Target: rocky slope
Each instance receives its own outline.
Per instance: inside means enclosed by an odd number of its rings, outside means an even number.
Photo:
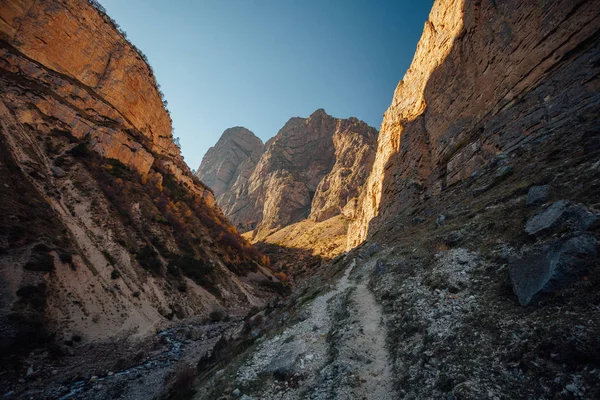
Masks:
[[[108,17],[85,0],[3,2],[0,11],[0,179],[3,189],[0,195],[0,317],[3,356],[6,349],[21,351],[51,341],[77,347],[90,341],[133,335],[143,336],[174,318],[207,314],[218,308],[242,309],[260,304],[279,287],[271,273],[259,264],[260,254],[239,236],[215,206],[212,191],[192,176],[172,139],[170,118],[146,58],[125,39]]]
[[[225,161],[230,171],[227,176],[237,176],[236,181],[217,199],[229,220],[242,231],[253,230],[253,240],[259,240],[284,227],[308,218],[316,222],[321,222],[342,213],[349,218],[353,217],[359,189],[364,183],[373,161],[377,131],[356,118],[338,119],[330,116],[320,109],[307,118],[292,118],[285,125],[266,145],[261,156],[260,149],[253,153],[245,152],[246,158],[234,156],[236,162]],[[220,168],[214,155],[234,152],[231,140],[224,135],[215,147],[209,151],[204,159],[197,176],[205,182],[214,182],[214,172]],[[215,182],[217,194],[224,185]],[[241,168],[245,173],[232,172]],[[256,165],[248,177],[249,168]]]

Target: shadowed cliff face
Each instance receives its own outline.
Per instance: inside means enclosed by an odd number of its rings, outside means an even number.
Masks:
[[[84,341],[128,334],[145,335],[171,319],[206,314],[216,308],[242,309],[260,304],[279,287],[270,272],[259,264],[261,255],[237,233],[214,203],[213,192],[192,175],[172,140],[170,119],[151,71],[136,49],[124,39],[111,22],[84,0],[3,2],[0,11],[0,184],[3,189],[0,220],[0,318],[3,328],[2,348],[20,340],[23,346],[35,345],[53,335],[60,340],[79,334]]]
[[[320,223],[341,213],[352,219],[359,189],[365,181],[374,159],[374,149],[377,131],[356,118],[338,119],[328,115],[323,109],[315,111],[309,118],[291,118],[277,135],[268,141],[264,149],[256,145],[251,149],[248,145],[244,151],[239,143],[247,141],[247,131],[239,128],[233,134],[238,139],[232,140],[230,130],[226,131],[215,147],[207,153],[197,175],[204,181],[212,183],[220,205],[229,219],[243,231],[254,230],[253,236],[255,240],[261,239],[281,228],[308,218]],[[223,176],[219,181],[213,177],[219,173]],[[220,153],[223,157],[214,157]]]
[[[559,140],[597,128],[596,117],[599,111],[598,50],[600,2],[596,1],[493,2],[440,0],[435,2],[410,69],[397,87],[392,104],[384,115],[375,163],[359,203],[357,220],[349,228],[348,246],[353,247],[378,230],[401,210],[409,208],[466,178],[499,155],[510,157],[515,150],[535,148],[542,141]]]

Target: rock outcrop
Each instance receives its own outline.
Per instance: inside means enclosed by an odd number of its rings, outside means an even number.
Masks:
[[[76,335],[86,341],[128,334],[144,335],[171,319],[192,315],[206,315],[216,308],[244,308],[263,302],[269,290],[277,286],[271,273],[260,265],[260,253],[239,236],[214,203],[213,192],[194,177],[182,159],[172,137],[171,122],[151,70],[141,53],[125,39],[108,17],[85,0],[21,1],[3,2],[0,11],[0,176],[2,191],[0,199],[0,317],[2,345],[24,351],[53,337],[59,340]]]
[[[597,132],[596,116],[599,111],[598,71],[600,2],[596,1],[545,1],[541,2],[457,0],[439,0],[434,4],[411,66],[395,90],[393,102],[385,114],[379,137],[377,155],[357,212],[357,220],[349,228],[349,247],[357,245],[379,229],[399,212],[443,191],[470,176],[480,168],[500,156],[509,157],[517,151],[534,147],[543,141],[560,139],[568,135],[584,136],[590,132]]]
[[[260,158],[255,162],[260,150],[250,153],[245,151],[246,159],[235,155],[236,162],[225,161],[227,173],[223,173],[227,185],[215,181],[215,172],[221,168],[214,155],[233,153],[234,143],[226,137],[227,131],[216,146],[207,153],[199,170],[198,177],[208,183],[213,182],[215,194],[230,183],[229,176],[237,176],[236,180],[218,199],[218,203],[232,223],[242,231],[254,230],[253,237],[258,240],[283,227],[308,218],[320,222],[340,214],[353,217],[359,189],[364,183],[373,162],[377,131],[356,118],[336,119],[320,108],[307,118],[296,117],[289,120],[276,136],[268,141]],[[248,177],[249,169],[255,165],[252,171]],[[222,150],[218,150],[222,146],[227,146]]]

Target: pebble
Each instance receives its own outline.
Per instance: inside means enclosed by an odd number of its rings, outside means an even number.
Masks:
[[[577,392],[577,387],[573,384],[569,384],[564,388],[570,392],[574,393]]]
[[[237,398],[241,396],[241,392],[240,389],[235,388],[237,389],[233,390],[232,395],[233,396]]]

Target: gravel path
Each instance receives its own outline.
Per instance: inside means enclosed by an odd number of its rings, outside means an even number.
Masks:
[[[303,320],[261,344],[249,360],[238,370],[236,382],[242,388],[253,388],[249,394],[254,398],[269,400],[280,399],[286,400],[305,399],[325,400],[330,399],[372,399],[379,400],[395,398],[392,387],[391,370],[385,345],[386,334],[381,324],[381,311],[372,294],[360,277],[350,278],[350,274],[357,265],[354,259],[334,289],[316,298],[304,311]]]

